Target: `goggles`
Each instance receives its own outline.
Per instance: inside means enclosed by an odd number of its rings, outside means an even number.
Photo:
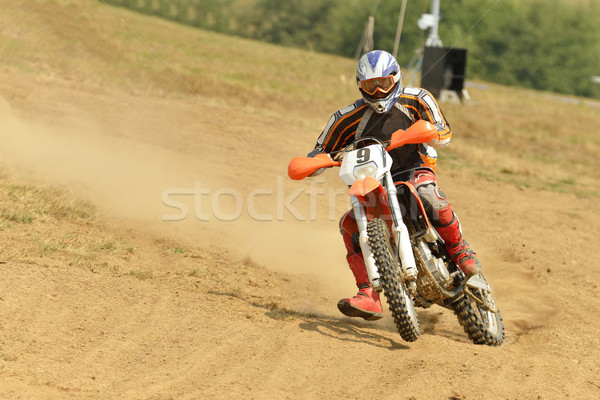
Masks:
[[[389,93],[394,87],[395,83],[393,74],[386,77],[374,78],[366,80],[360,82],[362,90],[370,96],[374,96],[378,92],[385,94]]]

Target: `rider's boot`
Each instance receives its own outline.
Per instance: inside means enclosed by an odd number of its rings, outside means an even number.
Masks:
[[[354,275],[359,291],[354,297],[341,299],[337,305],[339,310],[345,315],[351,317],[360,317],[366,320],[371,321],[377,320],[383,317],[381,304],[379,295],[370,285],[363,257],[361,253],[352,253],[347,256],[348,264]]]
[[[481,272],[481,264],[477,257],[476,253],[470,248],[468,242],[465,241],[462,234],[459,220],[453,212],[452,215],[452,219],[448,224],[436,227],[436,229],[445,242],[446,249],[452,259],[461,269],[466,276],[468,278]]]

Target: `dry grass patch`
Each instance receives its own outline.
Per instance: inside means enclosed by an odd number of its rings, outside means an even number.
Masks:
[[[70,197],[60,190],[55,188],[44,188],[10,182],[5,176],[0,178],[0,197],[2,201],[0,205],[0,227],[6,228],[15,223],[31,223],[36,220],[42,222],[48,222],[52,217],[85,223],[92,222],[95,217],[94,209],[90,204]]]
[[[3,266],[18,264],[24,264],[33,269],[60,268],[76,268],[91,273],[120,278],[133,278],[152,284],[163,284],[195,291],[215,286],[232,293],[244,294],[246,285],[255,288],[248,279],[249,271],[258,276],[264,268],[248,259],[238,261],[226,250],[219,248],[208,249],[156,236],[150,233],[112,225],[99,215],[93,206],[74,197],[68,191],[25,183],[17,184],[7,171],[0,168],[0,230],[3,234],[0,249],[0,262]]]
[[[568,191],[583,196],[597,196],[600,181],[600,132],[594,128],[600,126],[600,115],[594,107],[580,102],[569,102],[568,98],[537,91],[508,88],[497,85],[487,85],[487,89],[471,89],[472,102],[465,105],[442,104],[455,133],[455,140],[449,148],[439,152],[444,165],[456,168],[473,170],[476,174],[494,180],[513,183],[518,186],[539,190]]]

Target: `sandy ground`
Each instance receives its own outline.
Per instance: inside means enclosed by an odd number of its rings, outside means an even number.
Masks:
[[[337,232],[337,219],[345,209],[344,197],[334,194],[342,188],[334,173],[311,187],[308,182],[292,182],[285,176],[289,158],[306,153],[318,134],[299,123],[283,125],[283,119],[260,116],[248,109],[236,109],[216,101],[208,105],[227,120],[227,127],[195,99],[184,97],[159,98],[50,78],[39,79],[8,69],[1,69],[0,158],[9,180],[61,187],[95,205],[103,216],[94,224],[51,219],[0,230],[0,398],[200,399],[342,398],[435,399],[596,399],[600,397],[598,320],[600,267],[593,250],[600,226],[597,199],[552,192],[522,190],[512,185],[489,181],[468,170],[439,168],[439,179],[461,219],[466,236],[482,260],[486,276],[493,285],[506,327],[506,342],[498,349],[472,345],[450,311],[438,308],[419,311],[424,333],[416,343],[403,343],[389,315],[374,324],[343,317],[334,306],[339,298],[355,293]],[[99,253],[98,260],[83,267],[70,257],[40,252],[40,242],[67,238],[116,238],[136,249],[133,255]],[[127,271],[153,271],[149,279]]]

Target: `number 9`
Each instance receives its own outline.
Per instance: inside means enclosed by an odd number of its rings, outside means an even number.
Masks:
[[[362,164],[362,163],[366,163],[370,158],[370,149],[368,148],[361,148],[363,149],[359,149],[357,153],[357,163]]]

